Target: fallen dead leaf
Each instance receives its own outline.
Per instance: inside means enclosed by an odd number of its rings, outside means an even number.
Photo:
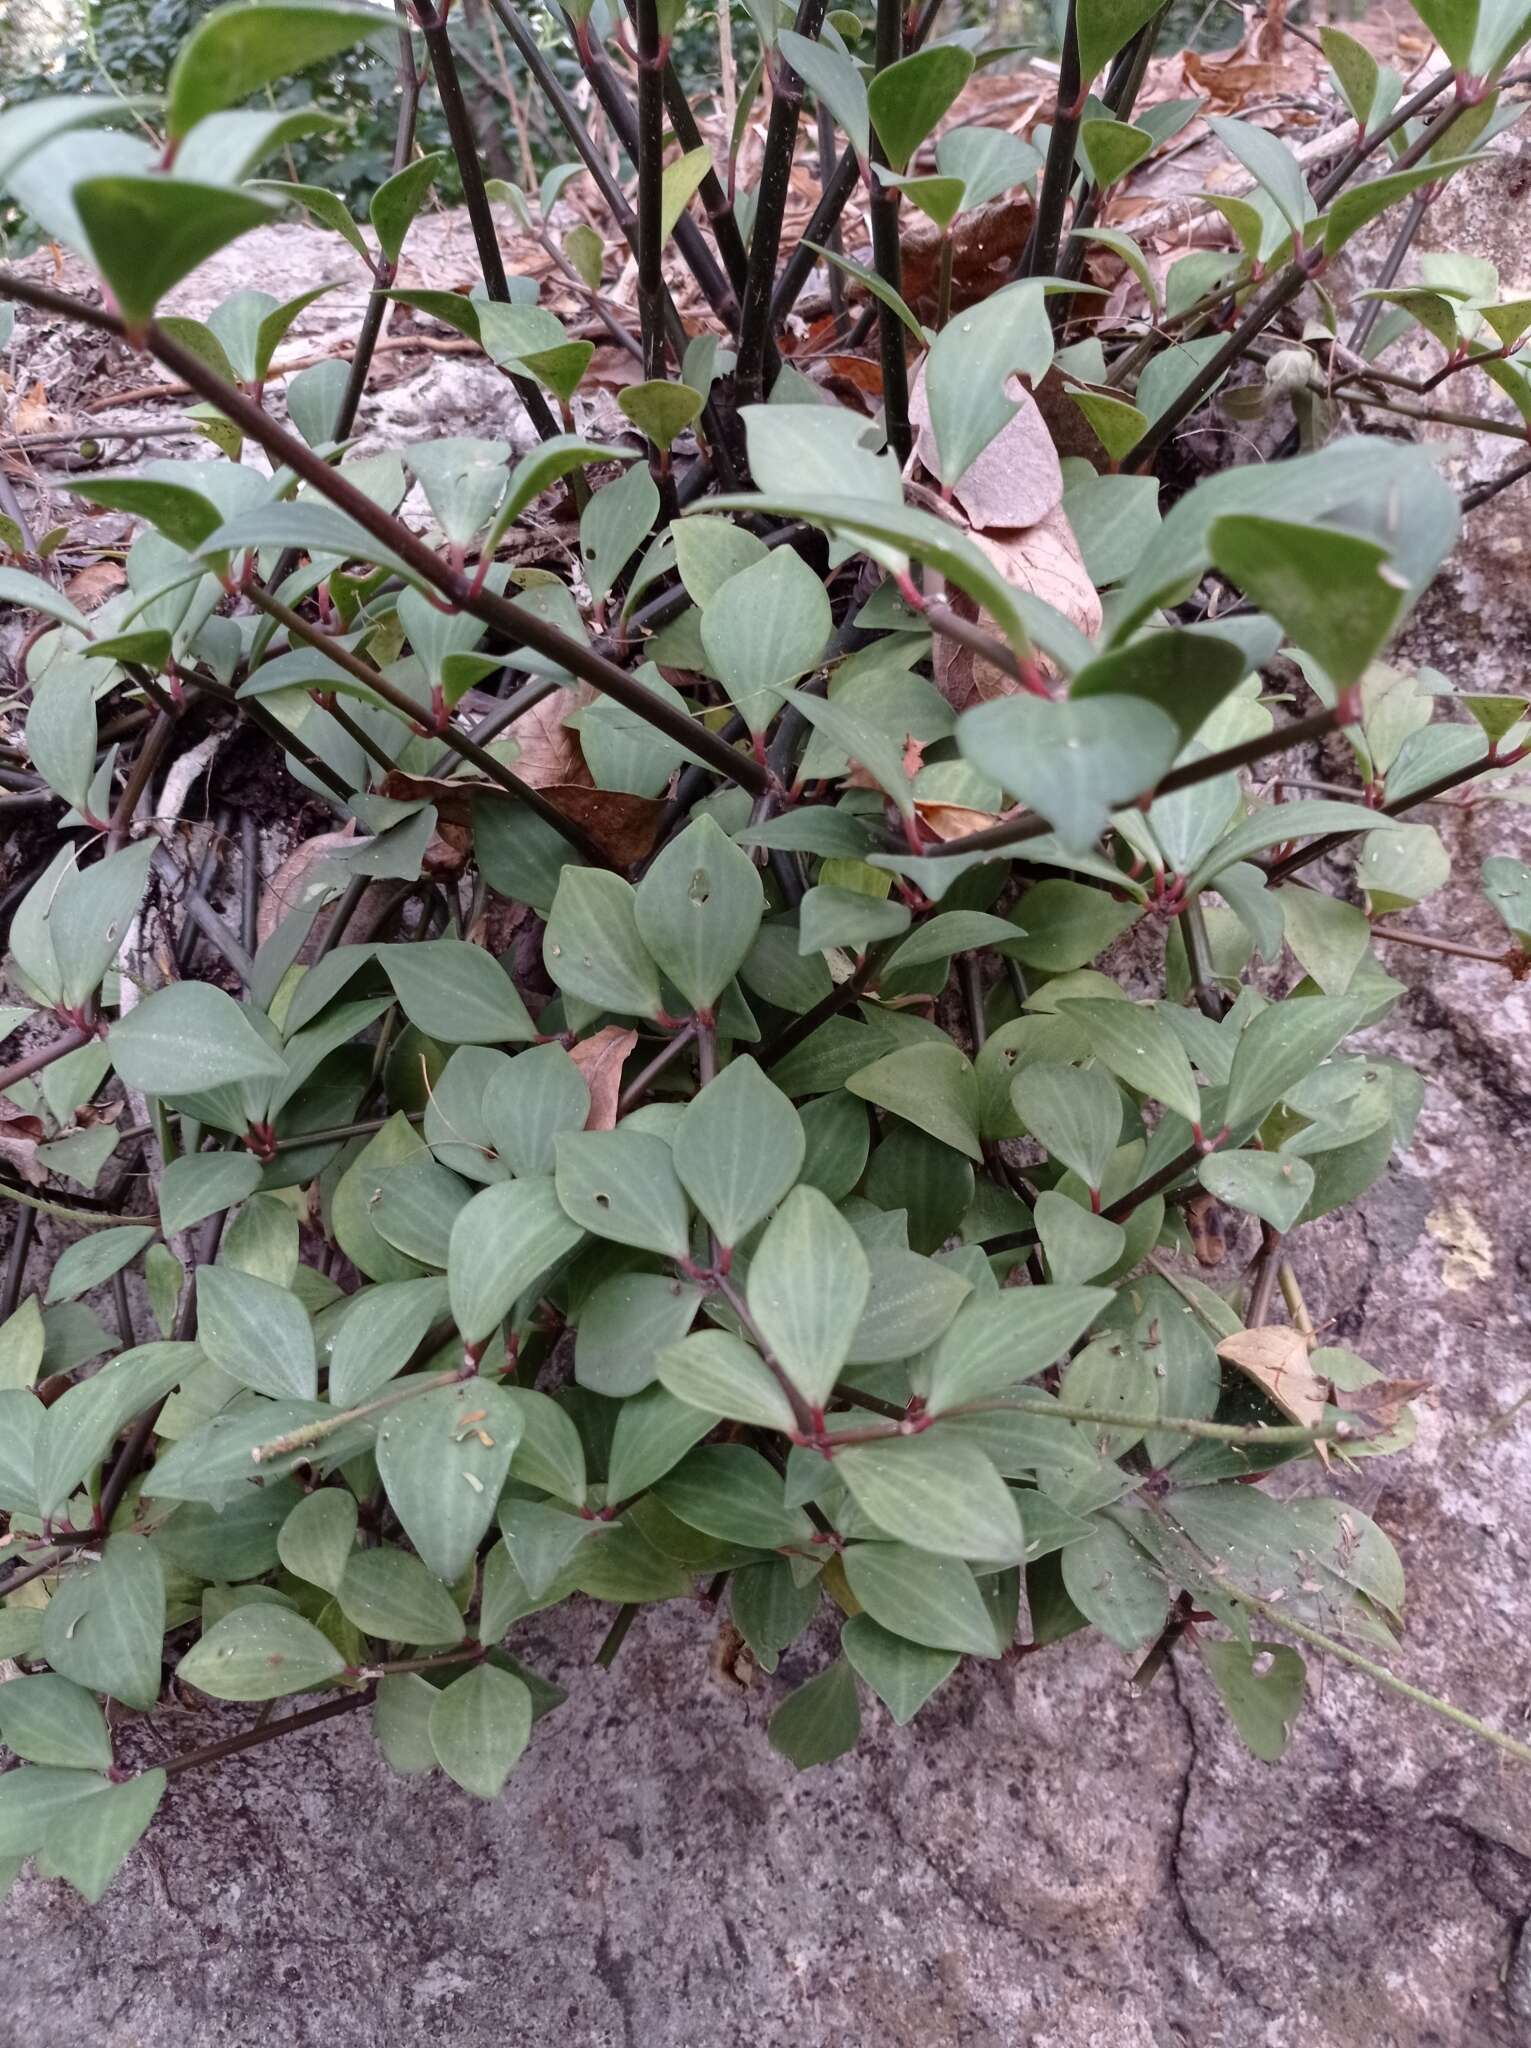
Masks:
[[[1088,576],[1066,516],[1060,504],[1037,524],[1019,530],[990,532],[974,529],[970,536],[1008,582],[1044,600],[1091,639],[1098,633],[1102,622],[1101,602]],[[935,684],[958,712],[975,703],[1016,693],[1020,686],[1015,678],[966,647],[938,636],[935,645]],[[953,590],[948,601],[959,616],[976,621],[988,632],[998,634],[996,623],[961,592]]]
[[[1313,1377],[1307,1342],[1299,1330],[1278,1324],[1239,1332],[1219,1344],[1217,1353],[1251,1378],[1294,1423],[1309,1429],[1321,1424],[1327,1404],[1327,1384]],[[1320,1442],[1314,1447],[1323,1463],[1328,1464],[1328,1447]]]
[[[313,872],[331,858],[354,850],[356,843],[356,827],[354,819],[342,829],[319,835],[302,843],[281,863],[263,892],[257,916],[257,938],[262,944],[271,937],[277,927],[302,898],[305,884]]]
[[[45,1128],[41,1118],[28,1114],[0,1115],[0,1159],[8,1162],[27,1185],[40,1186],[47,1180],[47,1173],[37,1164],[35,1156],[38,1146],[45,1136]]]
[[[121,564],[113,560],[100,560],[90,564],[69,578],[65,585],[66,593],[80,610],[88,612],[99,606],[114,591],[126,585],[126,573]]]
[[[656,844],[660,821],[666,808],[664,800],[593,788],[588,783],[546,786],[541,793],[567,818],[583,827],[607,857],[622,866],[629,866],[646,857]]]
[[[583,1074],[590,1092],[590,1109],[583,1127],[588,1130],[609,1130],[615,1127],[623,1066],[635,1047],[638,1034],[634,1029],[610,1025],[570,1048],[570,1055]]]
[[[1045,422],[1032,396],[1012,381],[1006,395],[1020,401],[1016,413],[955,484],[951,495],[974,528],[984,530],[1030,528],[1042,521],[1060,504],[1064,488],[1058,456]],[[939,480],[939,456],[927,401],[923,361],[909,396],[909,419],[916,432],[915,452],[924,469]]]
[[[998,822],[998,814],[990,814],[957,805],[915,799],[916,814],[931,836],[942,841],[957,839],[987,828]]]
[[[19,434],[44,431],[52,424],[53,414],[44,385],[39,379],[18,399],[13,410],[12,421],[14,431]]]
[[[596,693],[584,686],[578,691],[558,689],[522,714],[508,727],[508,734],[520,748],[513,770],[522,781],[536,788],[592,781],[579,747],[577,734],[564,723],[567,713],[590,701]]]

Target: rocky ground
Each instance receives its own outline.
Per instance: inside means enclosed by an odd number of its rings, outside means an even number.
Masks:
[[[605,1619],[585,1609],[526,1624],[524,1655],[571,1690],[497,1805],[384,1771],[363,1728],[347,1721],[177,1783],[145,1846],[96,1910],[59,1885],[23,1883],[0,1916],[0,2048],[265,2048],[404,2048],[554,2041],[576,2048],[824,2048],[845,2042],[932,2048],[1504,2048],[1531,2040],[1531,1774],[1344,1669],[1310,1666],[1311,1701],[1281,1766],[1256,1763],[1230,1733],[1194,1659],[1183,1655],[1137,1700],[1122,1660],[1101,1641],[962,1675],[902,1732],[873,1706],[861,1750],[842,1763],[799,1777],[764,1742],[771,1705],[812,1662],[802,1649],[749,1695],[722,1690],[708,1672],[713,1624],[700,1613],[643,1615],[611,1672],[591,1664]],[[1531,1386],[1531,1247],[1524,1225],[1531,1107],[1531,991],[1495,969],[1395,946],[1385,962],[1411,990],[1373,1042],[1419,1066],[1430,1084],[1414,1144],[1357,1208],[1305,1231],[1296,1255],[1313,1316],[1394,1376],[1429,1380],[1417,1449],[1348,1484],[1400,1545],[1412,1590],[1400,1672],[1522,1736],[1531,1720],[1526,1583],[1531,1557],[1531,1411],[1491,1427]],[[1412,628],[1413,651],[1466,687],[1524,688],[1530,484],[1471,515],[1465,552]],[[1473,879],[1485,855],[1531,844],[1523,810],[1486,805],[1435,813],[1458,859],[1458,881],[1414,922],[1472,943],[1498,943]],[[1435,210],[1426,239],[1494,255],[1509,281],[1531,282],[1508,165]],[[211,1738],[215,1715],[167,1733],[176,1748]],[[1514,459],[1514,444],[1493,444],[1481,467]]]

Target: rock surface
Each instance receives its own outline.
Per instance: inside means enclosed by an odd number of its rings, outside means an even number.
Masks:
[[[1282,1766],[1257,1764],[1232,1735],[1193,1657],[1182,1652],[1141,1700],[1129,1698],[1124,1662],[1098,1640],[958,1677],[906,1731],[872,1707],[858,1754],[800,1778],[764,1742],[770,1706],[823,1652],[810,1643],[748,1697],[719,1691],[707,1673],[712,1624],[700,1613],[643,1615],[609,1674],[590,1662],[605,1619],[587,1608],[524,1625],[517,1648],[571,1690],[499,1803],[484,1807],[442,1783],[393,1779],[350,1721],[176,1782],[145,1846],[95,1910],[60,1885],[22,1883],[0,1920],[0,2048],[406,2048],[553,2041],[575,2048],[839,2048],[1514,2048],[1531,2041],[1531,1773],[1343,1668],[1310,1662],[1310,1699]],[[1526,1591],[1531,1548],[1531,1409],[1487,1432],[1531,1387],[1531,1244],[1523,1222],[1531,1112],[1531,990],[1492,968],[1393,946],[1385,962],[1411,991],[1371,1042],[1418,1065],[1430,1084],[1414,1144],[1354,1211],[1310,1227],[1295,1254],[1314,1319],[1394,1375],[1432,1381],[1415,1451],[1336,1482],[1374,1512],[1401,1548],[1410,1582],[1409,1631],[1398,1672],[1523,1737],[1531,1720]],[[1524,687],[1528,500],[1512,491],[1472,518],[1473,558],[1451,570],[1412,633],[1415,653],[1478,688]],[[1524,811],[1483,805],[1435,812],[1459,866],[1452,888],[1414,914],[1417,926],[1482,946],[1503,942],[1474,882],[1487,853],[1531,853]],[[1531,260],[1506,193],[1489,190],[1455,231],[1524,285]],[[190,1748],[245,1718],[198,1715],[163,1739]]]

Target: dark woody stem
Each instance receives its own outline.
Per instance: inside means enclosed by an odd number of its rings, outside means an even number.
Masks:
[[[479,157],[477,140],[464,98],[444,12],[438,13],[415,0],[416,13],[422,28],[460,178],[488,298],[499,303],[509,303],[509,289]],[[510,380],[541,439],[551,439],[561,431],[559,424],[540,388],[529,378],[513,372]]]
[[[736,382],[740,404],[759,403],[766,397],[765,380],[772,322],[772,295],[803,95],[802,81],[777,51],[772,72],[773,94],[757,195],[744,297],[741,309]],[[820,35],[828,0],[800,0],[794,25],[797,33],[813,41]]]
[[[662,317],[662,187],[664,135],[664,112],[661,68],[666,58],[659,32],[657,0],[636,0],[637,46],[638,301],[645,376],[654,381],[665,376],[665,350]]]
[[[357,415],[381,327],[390,301],[386,295],[394,277],[380,257],[375,286],[368,299],[351,363],[347,384],[332,436],[341,442],[349,437]],[[398,21],[400,106],[391,169],[396,174],[406,167],[412,151],[421,84],[407,19],[397,0]]]
[[[901,469],[908,462],[913,443],[909,419],[908,373],[903,323],[892,307],[879,302],[877,313],[885,430]],[[874,168],[871,173],[870,210],[874,262],[878,274],[894,292],[901,292],[902,268],[898,225],[900,190],[878,178]],[[899,0],[878,0],[877,19],[876,67],[879,72],[898,62],[902,55],[903,20]],[[887,164],[881,144],[874,138],[872,166]]]

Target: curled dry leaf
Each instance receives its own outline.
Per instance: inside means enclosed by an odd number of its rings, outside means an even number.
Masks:
[[[590,1092],[590,1109],[583,1127],[588,1130],[609,1130],[615,1127],[623,1066],[635,1047],[638,1034],[632,1028],[610,1025],[570,1048],[570,1056],[581,1071]]]
[[[965,837],[974,832],[986,829],[997,821],[996,815],[957,805],[916,799],[915,810],[928,835],[942,841]]]
[[[568,713],[597,695],[588,686],[577,691],[558,689],[515,719],[507,730],[519,750],[513,766],[520,779],[537,788],[592,781],[580,750],[577,734],[563,723]]]
[[[1217,1353],[1251,1378],[1292,1421],[1306,1429],[1320,1425],[1327,1403],[1328,1385],[1313,1376],[1307,1341],[1297,1329],[1278,1325],[1241,1331],[1220,1342]],[[1323,1463],[1328,1464],[1327,1445],[1320,1443],[1314,1446]]]
[[[1067,517],[1060,504],[1036,524],[1019,530],[987,532],[975,529],[970,535],[1007,582],[1044,600],[1092,639],[1102,624],[1101,604],[1084,566]],[[1014,678],[965,647],[938,637],[935,649],[935,679],[938,687],[956,711],[991,698],[1013,694],[1020,688]],[[948,601],[959,616],[975,620],[987,631],[1001,637],[996,623],[960,592],[952,591]]]
[[[582,826],[607,857],[620,866],[629,866],[646,857],[654,848],[665,807],[664,800],[593,788],[587,783],[546,786],[542,793],[565,817]]]
[[[40,1187],[47,1179],[47,1173],[37,1164],[35,1156],[39,1144],[45,1137],[45,1128],[40,1117],[28,1114],[0,1115],[0,1160],[10,1164],[26,1184]]]

